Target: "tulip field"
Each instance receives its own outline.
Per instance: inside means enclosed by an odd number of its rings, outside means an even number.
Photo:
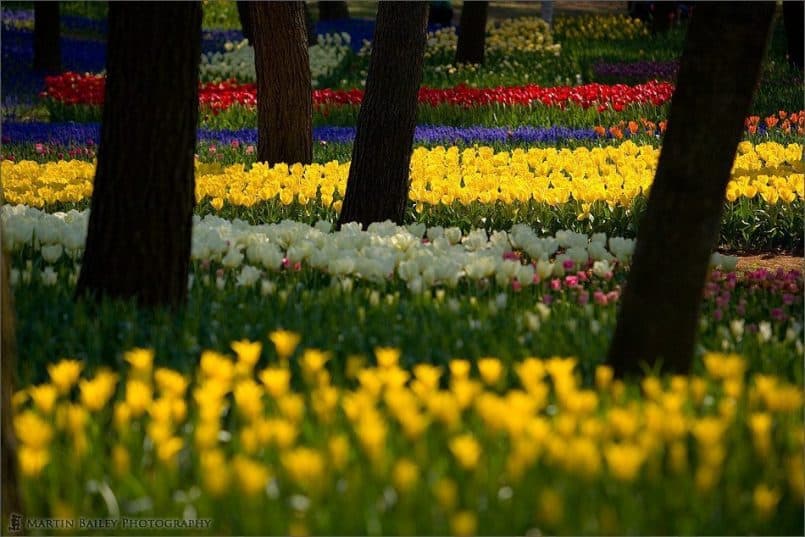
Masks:
[[[692,372],[673,376],[646,369],[639,378],[618,379],[606,359],[641,223],[662,149],[685,33],[683,25],[654,36],[646,24],[620,13],[556,14],[551,27],[535,15],[489,20],[484,65],[454,64],[456,28],[429,28],[404,223],[336,224],[344,198],[372,43],[357,19],[323,26],[309,50],[313,85],[313,164],[257,162],[255,50],[243,39],[233,1],[205,0],[188,303],[180,311],[147,310],[130,301],[77,302],[74,294],[85,250],[104,103],[106,21],[96,13],[62,15],[63,72],[42,77],[14,64],[31,57],[33,16],[30,6],[2,6],[3,97],[0,155],[0,226],[14,304],[18,358],[9,413],[17,443],[18,490],[26,519],[74,521],[60,530],[32,525],[26,534],[383,535],[489,535],[752,534],[801,535],[805,529],[805,376],[803,370],[803,240],[805,115],[801,72],[785,63],[783,25],[778,22],[732,168],[718,242],[710,259]],[[116,521],[102,530],[80,526],[84,519]],[[754,265],[743,259],[749,253],[773,259]],[[658,274],[679,262],[670,256]],[[774,264],[779,255],[795,265]]]

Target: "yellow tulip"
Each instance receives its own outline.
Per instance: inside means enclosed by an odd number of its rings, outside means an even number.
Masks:
[[[30,397],[35,406],[45,414],[50,414],[52,411],[56,400],[58,396],[58,390],[53,384],[44,384],[29,388]]]
[[[61,394],[66,394],[70,389],[78,380],[83,365],[79,360],[64,359],[57,363],[48,366],[48,371],[52,382]]]
[[[277,354],[281,359],[288,359],[293,354],[301,339],[301,337],[298,333],[286,330],[277,330],[269,333],[269,338],[275,346]]]

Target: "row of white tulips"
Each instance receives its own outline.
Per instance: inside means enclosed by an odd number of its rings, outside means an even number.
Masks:
[[[522,285],[531,285],[536,274],[539,279],[561,276],[592,264],[595,274],[602,276],[611,271],[615,263],[628,265],[634,248],[635,240],[597,234],[590,236],[569,231],[560,231],[555,236],[539,237],[532,228],[518,223],[509,231],[488,232],[479,228],[464,235],[459,228],[427,227],[423,224],[398,226],[390,222],[373,224],[364,232],[358,224],[347,224],[339,231],[333,231],[331,222],[320,221],[313,226],[294,221],[257,225],[238,220],[230,221],[210,215],[204,217],[194,216],[191,257],[194,261],[219,263],[226,269],[246,268],[246,274],[281,270],[283,266],[300,264],[341,277],[353,277],[380,282],[395,274],[415,289],[439,285],[456,286],[460,280],[494,279],[500,284],[507,284],[515,279]],[[5,246],[10,252],[29,248],[51,264],[66,256],[78,261],[83,253],[89,217],[89,210],[52,214],[23,205],[7,206],[0,208]],[[714,253],[710,263],[725,270],[734,270],[737,258]],[[509,254],[521,251],[525,256]]]
[[[203,82],[216,82],[234,78],[241,82],[252,82],[256,80],[254,48],[244,39],[241,43],[227,42],[223,52],[218,52],[202,54],[200,65],[200,77]],[[309,47],[309,59],[313,86],[317,88],[320,78],[332,75],[342,64],[350,52],[350,37],[348,33],[319,35],[317,44]]]

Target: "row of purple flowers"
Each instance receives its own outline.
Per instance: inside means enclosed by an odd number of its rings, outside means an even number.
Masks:
[[[421,143],[503,143],[510,142],[541,143],[568,140],[594,140],[600,138],[593,129],[576,129],[556,126],[550,127],[536,127],[524,126],[513,128],[503,128],[478,126],[470,127],[457,127],[438,125],[424,125],[416,127],[415,141]],[[51,123],[29,122],[7,122],[2,125],[2,144],[31,143],[49,143],[62,145],[87,144],[92,145],[100,139],[100,126],[96,123]],[[198,140],[230,145],[234,142],[241,144],[257,144],[257,129],[225,130],[199,129]],[[315,140],[331,143],[351,143],[355,138],[355,127],[324,127],[313,128],[313,136]]]

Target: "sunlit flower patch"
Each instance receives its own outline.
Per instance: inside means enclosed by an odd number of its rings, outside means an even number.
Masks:
[[[471,362],[457,357],[445,367],[420,364],[409,370],[400,366],[398,348],[376,348],[373,357],[355,356],[344,371],[336,369],[327,350],[304,347],[301,335],[280,329],[269,334],[270,341],[232,341],[230,354],[204,350],[193,373],[154,367],[154,352],[136,348],[124,353],[129,372],[85,371],[80,361],[64,359],[49,367],[50,381],[18,391],[14,397],[23,497],[48,515],[88,514],[213,518],[212,533],[369,533],[375,527],[389,533],[451,534],[524,533],[535,529],[559,533],[680,533],[792,531],[801,525],[804,488],[802,389],[772,375],[747,375],[745,361],[735,354],[705,354],[703,374],[668,378],[648,376],[636,382],[615,381],[610,368],[600,365],[591,381],[581,381],[573,357],[525,357],[510,366],[492,355]]]
[[[653,179],[660,150],[651,146],[640,146],[627,142],[616,147],[565,149],[520,149],[498,153],[487,147],[461,149],[457,147],[417,148],[412,155],[410,200],[425,205],[452,204],[534,202],[557,206],[576,200],[586,206],[599,201],[614,206],[629,206],[636,197],[646,193]],[[267,166],[258,162],[247,171],[240,164],[223,169],[215,165],[197,164],[196,200],[211,199],[213,207],[220,208],[225,203],[249,207],[265,201],[277,200],[286,205],[294,202],[304,205],[310,202],[331,206],[338,203],[345,193],[349,163],[330,162],[326,164]],[[791,203],[805,196],[800,144],[766,143],[755,145],[744,141],[739,148],[727,194],[728,200],[759,197],[768,203]],[[42,164],[26,161],[16,163],[5,160],[2,164],[3,187],[6,202],[37,207],[59,202],[79,202],[91,196],[95,164],[75,160]]]
[[[232,222],[213,216],[194,218],[191,259],[207,266],[213,262],[227,269],[240,269],[238,284],[253,285],[265,271],[270,274],[286,269],[311,268],[340,278],[351,277],[380,283],[398,278],[415,291],[437,286],[456,287],[460,281],[495,281],[498,285],[518,289],[549,280],[554,290],[577,288],[583,292],[584,283],[593,278],[602,282],[610,280],[616,267],[630,264],[635,241],[601,233],[591,236],[562,230],[554,236],[538,236],[532,228],[521,224],[508,231],[487,232],[479,229],[464,234],[459,228],[426,227],[422,224],[397,226],[390,222],[371,224],[365,232],[356,224],[348,224],[333,233],[330,222],[319,222],[314,226],[286,220],[278,224],[251,225],[238,220]],[[79,260],[83,252],[89,217],[89,211],[50,214],[24,206],[4,206],[0,211],[6,248],[12,252],[23,251],[39,253],[47,264],[52,264],[63,258]],[[738,258],[716,254],[712,258],[712,265],[728,271],[734,270]],[[608,301],[618,300],[616,292]],[[592,298],[586,293],[585,302]]]

